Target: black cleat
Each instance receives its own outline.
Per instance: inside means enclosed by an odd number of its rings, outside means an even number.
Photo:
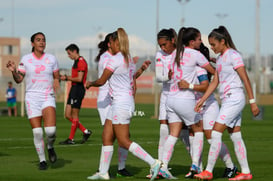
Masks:
[[[47,168],[47,163],[45,161],[41,161],[43,162],[40,162],[39,166],[39,170],[46,170]]]
[[[48,156],[51,163],[55,163],[57,159],[57,156],[55,152],[54,148],[50,148],[49,150],[48,148]]]
[[[127,171],[125,167],[124,169],[120,170],[119,169],[116,175],[118,177],[132,177],[133,176],[128,170]]]
[[[88,133],[84,134],[83,133],[83,137],[81,143],[82,144],[86,142],[92,134],[92,131],[90,130],[88,130]]]
[[[185,178],[189,179],[193,179],[195,174],[199,174],[195,171],[193,170],[190,170],[185,176]]]
[[[230,178],[234,177],[237,171],[238,170],[236,166],[234,166],[233,169],[229,168],[225,168],[225,169],[224,173],[222,177],[225,178]]]
[[[69,139],[64,140],[66,141],[59,142],[59,144],[64,145],[71,145],[76,143],[72,140],[68,138]]]

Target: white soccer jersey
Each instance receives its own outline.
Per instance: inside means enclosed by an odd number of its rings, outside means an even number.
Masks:
[[[218,74],[219,80],[219,87],[220,99],[222,100],[229,97],[237,99],[237,95],[242,95],[244,90],[243,89],[242,81],[241,80],[237,72],[236,71],[237,68],[244,66],[244,63],[241,56],[238,52],[233,49],[229,49],[224,52],[224,54],[218,57],[216,63],[216,69]]]
[[[98,75],[99,79],[101,77],[106,66],[108,61],[111,59],[112,55],[109,51],[107,51],[103,53],[100,57],[100,59],[98,65]],[[106,92],[108,95],[109,89],[109,82],[107,81],[104,85],[99,87],[99,94],[103,92]]]
[[[113,73],[110,79],[109,78],[110,93],[113,99],[113,102],[120,102],[127,103],[132,104],[133,98],[133,76],[135,72],[135,65],[131,62],[130,61],[128,66],[126,63],[123,55],[120,52],[115,55],[111,57],[106,66],[107,69],[113,72]]]
[[[53,86],[53,73],[59,70],[58,63],[56,59],[53,55],[45,53],[41,58],[37,58],[34,54],[35,53],[31,53],[22,57],[22,58],[19,64],[18,70],[25,73],[26,93],[34,93],[43,94],[46,96],[54,93]]]
[[[176,54],[176,50],[175,50],[170,54],[166,54],[164,51],[160,50],[156,53],[155,64],[156,80],[161,83],[163,83],[162,93],[167,92],[168,92],[170,88],[170,83],[168,75],[169,71],[171,68],[172,59],[174,58]]]
[[[169,96],[173,96],[181,98],[191,99],[195,99],[194,91],[189,89],[179,89],[177,83],[182,79],[188,82],[193,84],[197,83],[197,77],[196,66],[201,66],[201,67],[205,66],[209,63],[205,56],[198,51],[194,49],[188,48],[186,47],[184,50],[183,56],[180,63],[180,66],[177,66],[177,65],[174,58],[172,60],[172,65],[171,69],[172,69],[174,73],[171,82]]]

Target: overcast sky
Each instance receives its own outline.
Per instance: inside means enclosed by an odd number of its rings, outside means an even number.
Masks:
[[[13,36],[21,38],[22,50],[30,47],[29,37],[34,33],[40,31],[44,32],[47,37],[47,49],[64,49],[68,43],[74,42],[79,44],[80,48],[95,48],[99,41],[98,34],[103,34],[114,31],[119,27],[123,27],[129,35],[131,48],[146,50],[153,53],[156,46],[156,8],[157,0],[55,0],[0,0],[0,36]],[[184,26],[188,27],[192,26],[197,28],[205,35],[209,34],[212,29],[217,27],[222,24],[226,26],[230,33],[239,51],[245,54],[254,54],[255,50],[255,12],[256,0],[191,0],[188,2],[182,0],[182,4],[177,0],[159,0],[159,30],[163,28],[174,28],[177,32],[181,27],[181,19],[184,18]],[[260,0],[260,40],[261,54],[273,54],[273,23],[272,19],[273,15],[273,0]]]

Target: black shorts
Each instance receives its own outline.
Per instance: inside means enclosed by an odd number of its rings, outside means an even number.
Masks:
[[[76,108],[80,109],[81,107],[82,101],[85,95],[85,88],[83,84],[75,84],[77,85],[72,85],[71,90],[70,88],[69,96],[67,100],[67,104],[70,105],[71,105],[72,108]]]

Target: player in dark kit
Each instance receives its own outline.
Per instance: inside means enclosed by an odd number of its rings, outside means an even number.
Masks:
[[[83,57],[79,55],[79,50],[78,46],[74,44],[70,44],[65,50],[66,50],[68,55],[70,59],[74,60],[74,65],[73,63],[72,69],[71,76],[63,75],[59,78],[63,81],[71,81],[72,85],[69,94],[65,111],[65,117],[72,123],[69,138],[64,141],[60,142],[60,144],[75,144],[74,140],[74,136],[77,129],[78,127],[83,133],[83,137],[81,142],[82,144],[86,142],[92,133],[92,132],[84,127],[79,121],[79,114],[81,106],[81,104],[85,94],[85,88],[84,84],[85,84],[88,71],[88,67],[86,62],[84,58]]]

